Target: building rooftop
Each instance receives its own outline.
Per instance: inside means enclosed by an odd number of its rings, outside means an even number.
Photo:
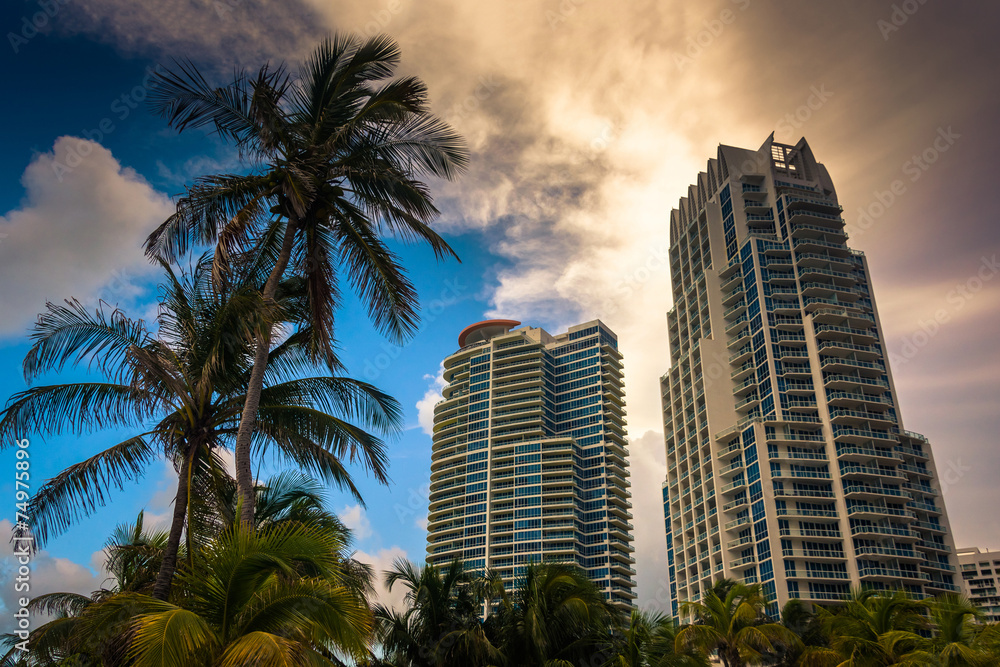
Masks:
[[[464,328],[459,335],[458,340],[459,347],[464,347],[469,344],[488,340],[495,336],[507,333],[511,329],[520,325],[519,321],[503,319],[492,319],[475,323]]]

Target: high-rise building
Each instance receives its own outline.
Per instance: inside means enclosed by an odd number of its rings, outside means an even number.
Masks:
[[[555,337],[540,328],[518,327],[519,321],[489,320],[468,326],[459,336],[459,350],[445,359],[443,400],[434,409],[428,528],[428,563],[443,564],[460,557],[468,569],[481,570],[487,567],[499,572],[508,586],[529,562],[571,562],[582,568],[612,602],[628,606],[635,597],[628,480],[622,360],[615,334],[598,320],[580,324]]]
[[[972,603],[979,607],[984,613],[984,621],[991,623],[1000,622],[1000,551],[990,551],[972,547],[958,549],[957,554],[958,561],[962,576],[965,592]]]
[[[758,151],[722,146],[670,217],[670,262],[674,306],[667,315],[672,365],[661,381],[668,474],[662,491],[667,530],[667,558],[673,603],[697,599],[720,577],[761,583],[767,595],[779,605],[792,598],[821,602],[841,599],[851,587],[902,588],[918,596],[956,590],[954,548],[929,443],[924,436],[904,430],[864,253],[849,248],[833,182],[804,139],[794,146],[776,143],[771,136]]]

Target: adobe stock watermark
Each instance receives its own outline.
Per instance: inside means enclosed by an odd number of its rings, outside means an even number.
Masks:
[[[613,284],[613,295],[606,300],[597,319],[603,319],[618,312],[625,300],[644,288],[645,284],[665,268],[669,266],[669,252],[668,248],[662,246],[651,249],[647,256],[635,268],[622,274],[620,279]]]
[[[158,64],[154,67],[147,67],[145,74],[140,83],[111,101],[109,108],[111,115],[101,119],[93,129],[84,129],[81,134],[84,140],[79,141],[59,160],[54,161],[52,167],[58,181],[62,182],[65,176],[83,163],[93,150],[93,143],[99,144],[118,127],[114,121],[124,122],[147,98],[149,93],[159,85],[159,76],[165,73],[163,66]]]
[[[696,33],[685,40],[686,45],[683,53],[674,53],[674,61],[679,70],[682,71],[702,56],[723,33],[727,27],[735,22],[739,14],[730,8],[724,8],[717,17],[703,20],[703,27]],[[741,13],[751,6],[751,0],[731,0]]]
[[[373,382],[378,379],[381,375],[402,353],[404,349],[448,308],[456,304],[469,289],[469,285],[456,277],[444,281],[445,286],[440,292],[437,298],[430,301],[425,310],[426,314],[422,319],[419,327],[411,339],[401,346],[384,341],[380,345],[382,351],[374,356],[365,359],[362,371],[366,381]]]
[[[457,125],[460,120],[467,117],[479,109],[483,103],[495,94],[502,86],[494,74],[479,77],[476,88],[468,95],[452,106],[444,116],[445,122],[452,126]]]
[[[893,3],[888,19],[881,18],[876,21],[876,25],[885,42],[889,40],[891,35],[900,30],[909,20],[929,0],[906,0],[897,4]]]
[[[925,320],[921,318],[918,322],[919,329],[903,339],[898,352],[889,351],[889,361],[896,368],[909,362],[936,336],[947,322],[982,290],[989,281],[993,280],[1000,271],[1000,263],[995,252],[991,257],[983,256],[977,270],[965,281],[958,284],[945,295],[945,303],[949,306],[936,309],[932,318]]]
[[[786,114],[776,122],[775,127],[776,131],[790,134],[802,128],[813,116],[815,112],[822,108],[833,94],[827,89],[825,84],[820,84],[818,88],[815,84],[809,87],[810,94],[803,104],[799,105],[795,110]]]
[[[550,29],[555,30],[567,21],[571,16],[575,14],[579,7],[584,4],[587,0],[559,0],[556,11],[546,10],[545,17]]]
[[[429,484],[418,488],[410,488],[407,496],[407,500],[405,505],[401,503],[395,503],[393,508],[400,523],[405,523],[408,519],[417,517],[417,512],[422,512],[428,509],[430,489]]]
[[[14,634],[22,641],[15,644],[15,648],[22,653],[26,654],[28,650],[28,642],[31,630],[31,614],[29,609],[31,584],[31,562],[34,549],[34,539],[30,533],[28,506],[31,496],[29,439],[15,441],[16,446],[14,487],[15,509],[15,531],[11,538],[12,554],[17,564],[16,572],[13,578],[13,590],[17,595],[13,617],[15,624]]]
[[[14,54],[18,54],[21,48],[43,31],[70,0],[37,0],[40,11],[22,16],[18,32],[7,32],[7,38]]]
[[[963,464],[961,459],[948,460],[946,467],[938,469],[939,490],[943,493],[950,487],[958,484],[967,474],[973,470],[972,466]]]
[[[848,234],[855,239],[863,234],[875,224],[908,190],[910,184],[915,183],[940,159],[941,155],[949,151],[962,136],[949,127],[937,127],[937,134],[931,144],[902,163],[900,170],[904,178],[894,179],[886,189],[873,192],[873,200],[858,209],[855,223],[847,225]]]

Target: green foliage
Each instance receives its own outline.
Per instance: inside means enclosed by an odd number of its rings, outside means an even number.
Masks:
[[[695,621],[681,629],[677,634],[676,645],[678,650],[698,649],[707,655],[715,652],[726,667],[742,667],[746,665],[761,664],[769,657],[776,654],[779,646],[794,646],[800,641],[794,632],[780,624],[770,621],[765,614],[767,602],[759,585],[749,585],[723,580],[706,593],[700,602],[683,602],[680,612],[692,615]]]

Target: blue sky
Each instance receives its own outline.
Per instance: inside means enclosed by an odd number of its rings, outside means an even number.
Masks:
[[[150,312],[157,278],[138,251],[142,238],[169,212],[171,200],[197,175],[240,168],[231,149],[197,131],[178,136],[142,105],[149,70],[188,56],[221,82],[235,66],[256,67],[265,60],[296,62],[320,36],[334,30],[384,31],[401,41],[404,72],[427,80],[434,109],[467,137],[473,156],[471,170],[456,184],[430,183],[443,213],[438,225],[463,260],[437,263],[424,247],[401,248],[426,307],[423,327],[408,345],[395,349],[373,330],[352,301],[337,317],[341,343],[350,370],[399,398],[409,428],[391,447],[391,488],[361,482],[369,507],[363,512],[347,497],[331,492],[330,505],[358,528],[358,548],[381,568],[398,555],[423,558],[430,439],[421,426],[420,408],[434,405],[439,360],[454,350],[460,329],[486,316],[509,317],[554,331],[600,316],[618,333],[625,356],[641,603],[655,604],[662,577],[663,543],[659,488],[664,472],[657,378],[670,367],[664,315],[671,306],[665,256],[669,212],[721,143],[757,148],[770,133],[791,144],[804,135],[836,183],[854,246],[868,253],[881,317],[887,333],[906,427],[930,436],[945,478],[944,493],[958,543],[1000,548],[1000,523],[981,509],[1000,505],[1000,457],[996,449],[1000,360],[994,336],[1000,325],[999,234],[992,200],[1000,95],[991,68],[1000,58],[992,33],[998,9],[977,2],[927,3],[899,16],[892,2],[797,3],[720,0],[700,4],[646,0],[615,7],[582,0],[514,0],[501,6],[451,0],[351,2],[344,0],[264,0],[55,1],[19,0],[0,8],[0,61],[6,84],[0,178],[0,391],[4,398],[24,387],[19,366],[27,347],[23,333],[48,298],[107,299],[140,316]],[[171,474],[161,466],[93,517],[50,543],[35,577],[47,587],[88,591],[100,583],[95,555],[114,523],[131,519],[140,508],[163,516],[171,498]],[[32,440],[32,475],[35,484],[113,440],[106,434]],[[51,8],[37,36],[24,26]],[[1,476],[0,497],[13,498],[10,475]],[[0,453],[0,470],[13,470],[10,450]]]

